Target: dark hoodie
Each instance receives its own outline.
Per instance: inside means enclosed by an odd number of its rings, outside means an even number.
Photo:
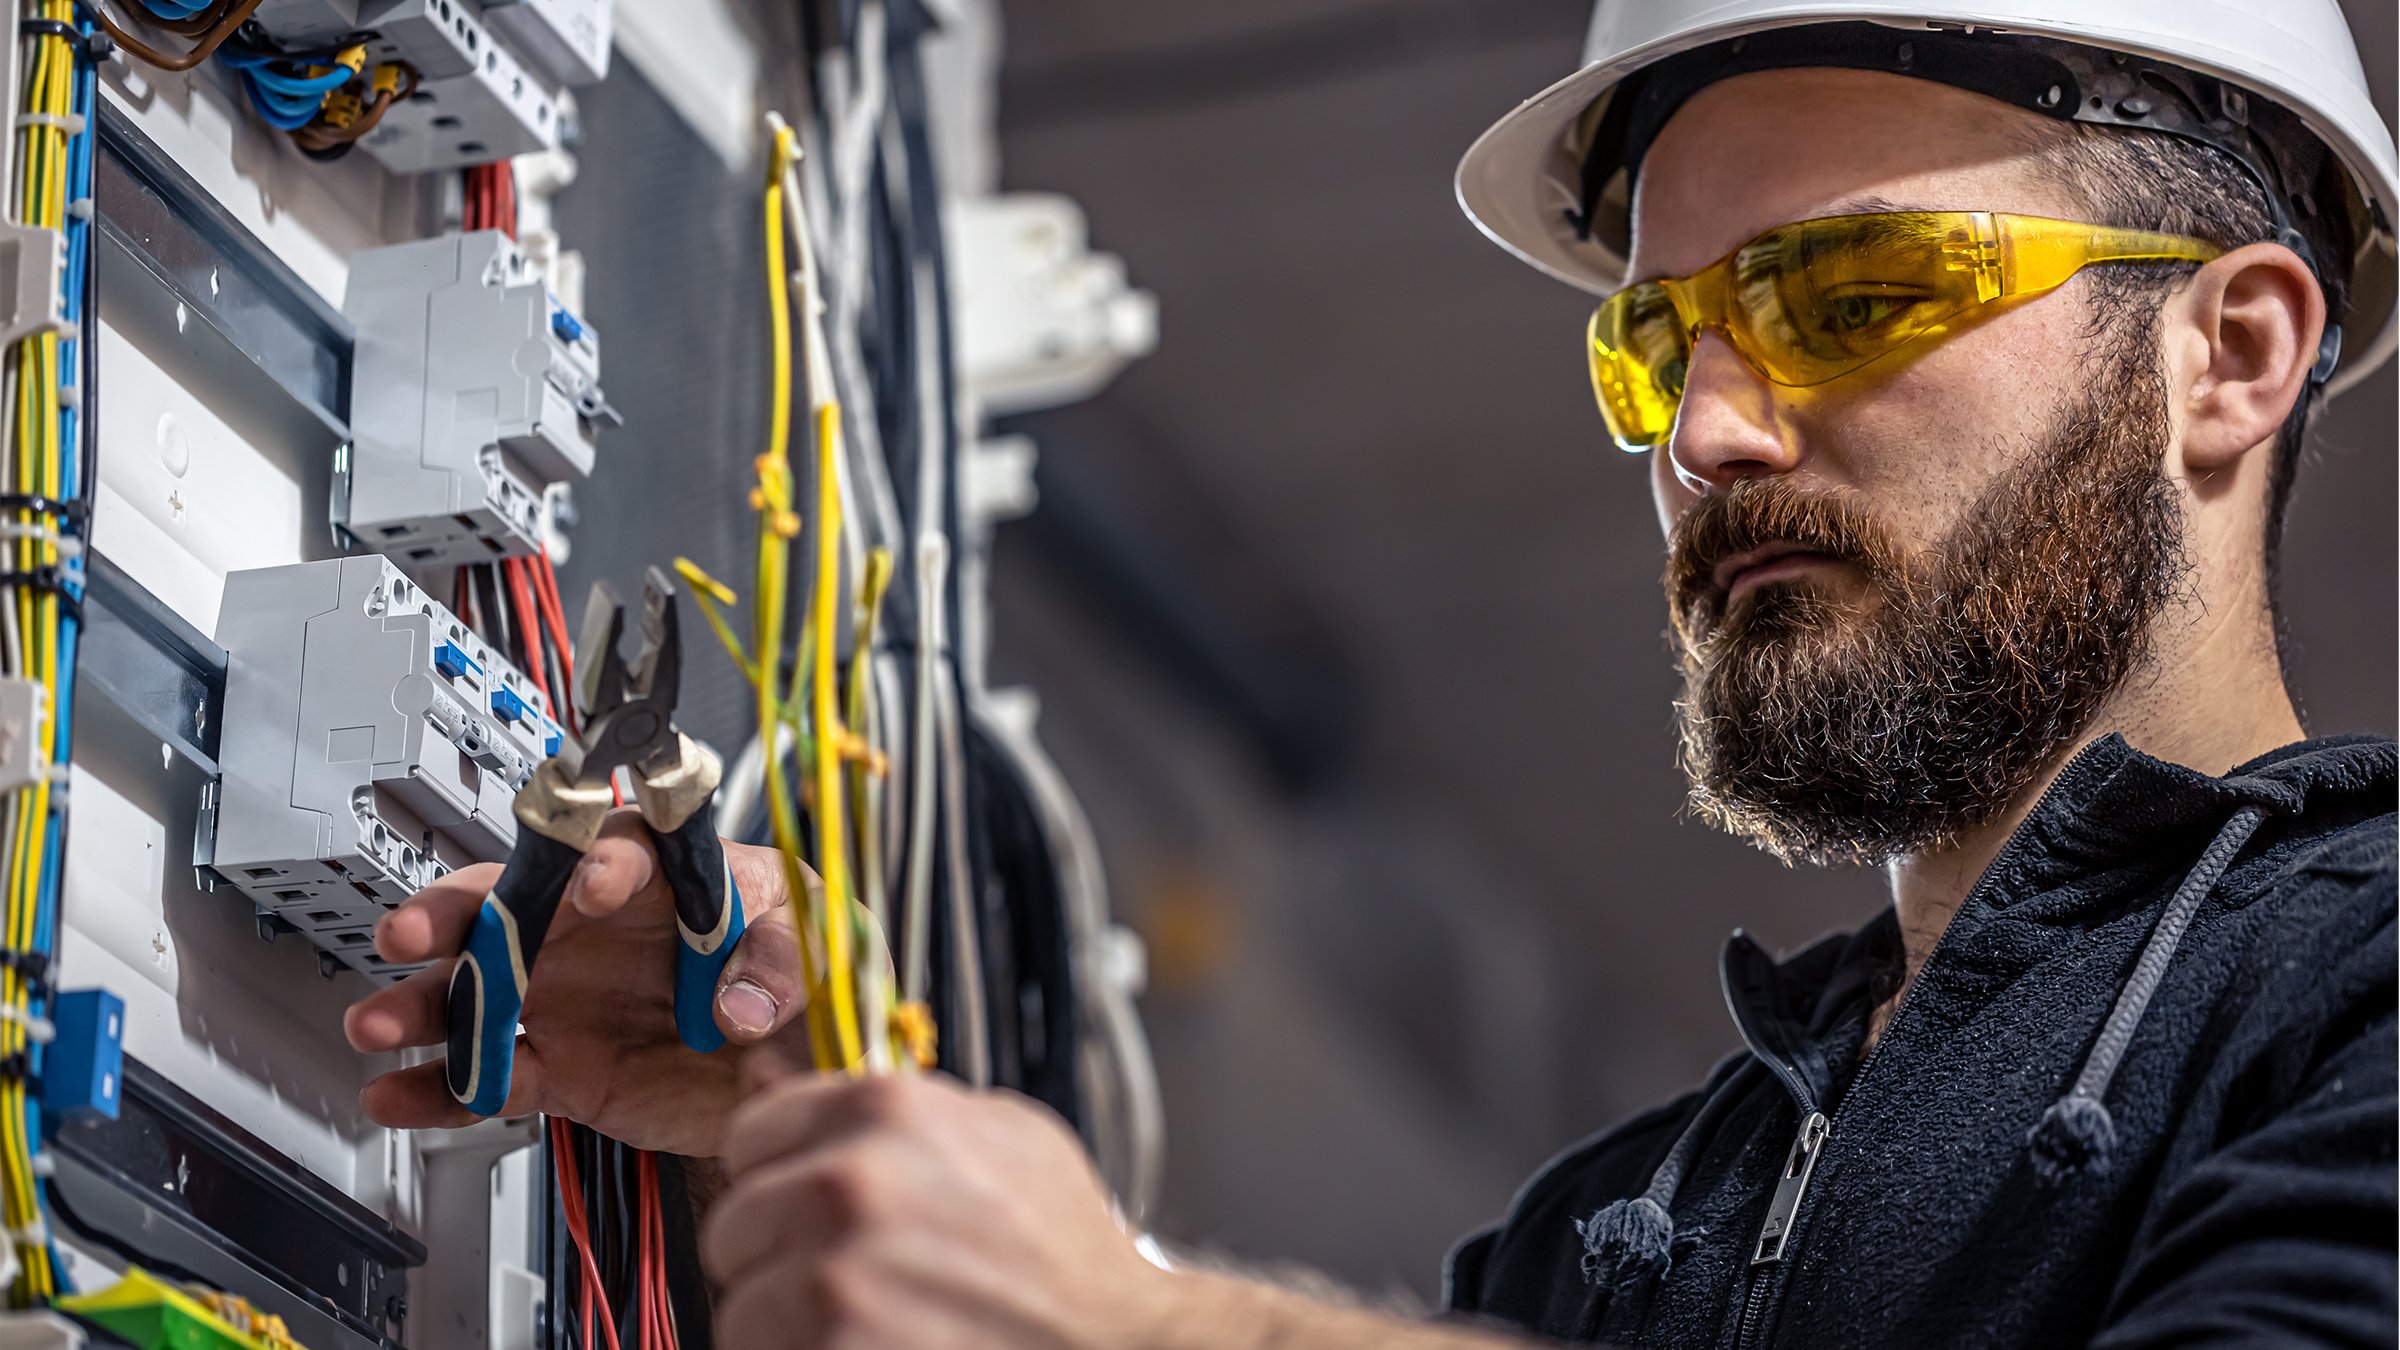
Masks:
[[[2284,748],[2216,779],[2139,754],[2113,735],[2079,752],[1963,904],[1876,1046],[1860,1061],[1868,1010],[1897,986],[1901,947],[1891,913],[1779,963],[1737,933],[1723,955],[1726,997],[1749,1050],[1721,1064],[1702,1090],[1569,1150],[1530,1182],[1501,1224],[1460,1244],[1449,1261],[1451,1308],[1547,1336],[1634,1346],[1954,1347],[2394,1345],[2395,1311],[2395,747],[2384,738],[2330,738]]]

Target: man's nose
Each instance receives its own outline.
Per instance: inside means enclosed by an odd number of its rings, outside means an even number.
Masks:
[[[1776,388],[1741,357],[1721,332],[1705,329],[1693,344],[1677,418],[1667,449],[1677,479],[1696,494],[1723,488],[1740,478],[1786,473],[1797,467],[1801,457],[1794,431],[1777,414]]]

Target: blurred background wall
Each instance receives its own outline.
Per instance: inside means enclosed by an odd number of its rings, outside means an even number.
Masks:
[[[1094,401],[1028,421],[1041,447],[1039,512],[999,534],[993,679],[1042,691],[1044,736],[1094,816],[1121,912],[1151,943],[1150,1026],[1164,1074],[1171,1133],[1162,1232],[1250,1258],[1303,1261],[1370,1288],[1433,1294],[1444,1246],[1501,1211],[1521,1178],[1564,1144],[1687,1085],[1736,1044],[1713,975],[1716,947],[1737,924],[1780,946],[1862,919],[1884,900],[1874,874],[1790,870],[1683,819],[1671,750],[1659,539],[1640,464],[1608,448],[1577,353],[1588,301],[1512,261],[1473,233],[1449,194],[1453,163],[1483,125],[1575,65],[1587,7],[1573,0],[1219,0],[1200,6],[1102,0],[1006,0],[999,169],[1007,187],[1068,192],[1160,305],[1161,345]],[[2333,408],[2299,483],[2286,598],[2312,730],[2394,729],[2394,378],[2388,368]],[[2356,0],[2351,12],[2380,102],[2391,105],[2395,10],[2388,0]]]

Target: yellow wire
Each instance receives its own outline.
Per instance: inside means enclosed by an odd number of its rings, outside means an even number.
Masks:
[[[840,404],[828,396],[817,404],[817,573],[811,599],[810,627],[813,633],[814,816],[825,899],[826,963],[837,1038],[845,1070],[856,1066],[861,1054],[850,940],[848,845],[842,800],[840,757],[847,738],[836,703],[835,648],[836,606],[840,591],[838,447],[840,431]]]
[[[57,498],[65,482],[60,399],[60,338],[48,332],[13,345],[7,365],[14,383],[17,450],[7,477],[19,492]],[[56,1287],[46,1242],[36,1239],[40,1211],[26,1120],[26,1084],[21,1076],[0,1084],[0,1205],[22,1258],[13,1300],[23,1306],[47,1297]],[[12,950],[30,950],[38,938],[38,911],[43,864],[52,828],[50,782],[44,778],[12,795],[7,811],[5,939]],[[24,127],[19,217],[26,223],[57,230],[65,225],[68,135],[62,126]],[[59,598],[19,586],[4,610],[18,656],[16,674],[36,681],[57,708]],[[65,38],[47,33],[36,42],[25,110],[60,118],[72,111],[74,60]],[[8,550],[16,571],[56,565],[61,558],[56,543],[40,535],[51,523],[29,509],[17,509],[13,522],[26,528]],[[29,1010],[31,989],[14,971],[0,973],[0,999],[19,1012]],[[29,1039],[21,1019],[0,1023],[0,1057],[23,1054]],[[68,0],[40,0],[39,16],[64,24],[74,18]],[[55,755],[58,731],[54,719],[45,719],[40,732],[41,762]]]
[[[792,512],[789,452],[792,359],[791,322],[783,231],[783,181],[797,149],[796,134],[784,127],[776,135],[768,167],[764,212],[771,347],[770,427],[767,452],[758,460],[753,505],[759,516],[757,574],[753,594],[753,627],[758,713],[757,732],[765,759],[765,783],[771,831],[784,865],[789,903],[794,906],[802,981],[809,994],[805,1015],[814,1059],[819,1068],[847,1067],[824,999],[819,997],[809,890],[799,864],[800,840],[792,795],[774,747],[781,716],[774,667],[779,658],[791,539],[798,527]]]

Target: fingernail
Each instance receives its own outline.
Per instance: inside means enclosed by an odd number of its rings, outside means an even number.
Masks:
[[[772,1026],[777,1009],[775,1001],[762,987],[748,980],[737,980],[719,993],[718,1006],[726,1019],[735,1029],[749,1033],[763,1033]]]

